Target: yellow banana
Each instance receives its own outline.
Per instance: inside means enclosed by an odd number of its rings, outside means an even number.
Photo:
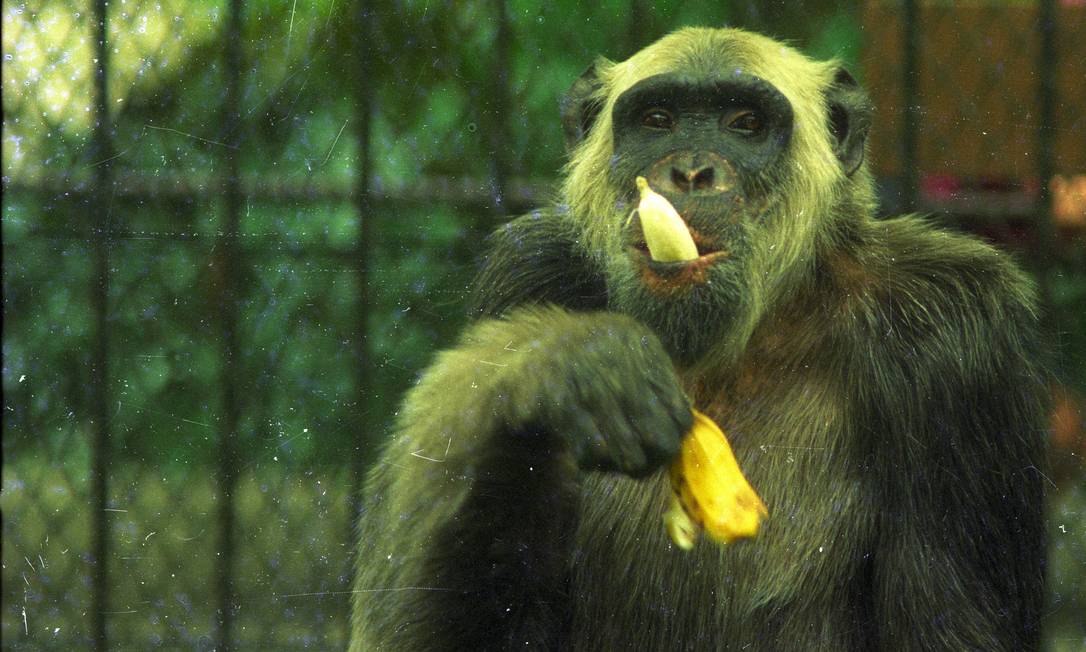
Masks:
[[[694,425],[683,440],[680,453],[669,469],[672,491],[670,506],[664,518],[669,537],[683,551],[692,548],[701,529],[705,530],[710,538],[722,543],[729,543],[737,539],[752,537],[757,534],[762,519],[768,516],[767,509],[741,472],[730,446],[722,431],[709,417],[694,409]]]
[[[652,190],[644,177],[637,176],[636,181],[637,187],[640,192],[640,201],[637,209],[645,239],[652,260],[659,262],[675,262],[698,259],[699,253],[685,222],[666,198]]]

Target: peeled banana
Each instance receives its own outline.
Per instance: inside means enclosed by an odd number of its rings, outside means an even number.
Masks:
[[[720,428],[708,417],[697,410],[693,410],[694,424],[683,440],[679,456],[672,464],[669,470],[672,492],[669,508],[664,519],[668,534],[676,546],[690,551],[702,529],[715,541],[729,543],[737,539],[753,537],[757,534],[762,519],[768,516],[767,509],[741,472],[730,446]]]
[[[638,176],[635,181],[640,194],[640,201],[637,209],[646,243],[653,261],[662,262],[676,262],[698,259],[699,253],[686,224],[668,200],[650,188],[645,178]]]

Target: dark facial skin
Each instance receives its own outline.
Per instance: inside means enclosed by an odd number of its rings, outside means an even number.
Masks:
[[[674,73],[651,76],[631,87],[617,99],[612,115],[615,155],[609,178],[617,187],[630,189],[629,204],[638,204],[634,178],[644,175],[653,189],[668,199],[688,224],[701,258],[691,262],[659,263],[650,259],[637,218],[626,229],[627,258],[612,260],[606,273],[614,307],[657,327],[670,351],[682,361],[696,360],[729,324],[746,297],[742,281],[750,238],[755,237],[761,209],[770,200],[769,191],[776,186],[778,164],[789,143],[793,124],[792,106],[780,92],[762,79],[743,73],[721,78],[695,79]]]
[[[758,176],[769,172],[789,143],[793,123],[792,109],[786,98],[770,84],[745,72],[721,79],[690,79],[674,72],[646,78],[625,91],[616,101],[612,117],[616,164],[611,172],[611,181],[620,186],[627,184],[632,188],[634,176],[648,176],[659,161],[679,153],[711,152],[732,164],[743,191],[756,194]],[[676,185],[660,191],[671,199],[681,199],[692,190]],[[670,176],[655,179],[661,187],[670,181]]]

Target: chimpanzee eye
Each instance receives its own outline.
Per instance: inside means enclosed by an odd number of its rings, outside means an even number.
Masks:
[[[763,127],[763,122],[760,114],[752,110],[744,110],[731,117],[727,125],[729,130],[745,135],[752,135],[761,131]]]
[[[647,111],[642,115],[641,124],[646,127],[653,129],[668,130],[672,128],[674,124],[674,120],[672,116],[668,111],[658,108],[654,108]]]

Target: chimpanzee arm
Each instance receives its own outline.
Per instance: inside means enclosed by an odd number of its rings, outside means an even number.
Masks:
[[[690,421],[689,407],[668,358],[656,337],[634,319],[606,312],[574,312],[553,305],[512,308],[535,300],[554,301],[578,282],[564,280],[571,259],[547,255],[557,243],[500,234],[481,278],[502,280],[479,295],[492,297],[480,312],[504,317],[480,319],[466,331],[457,345],[440,354],[405,400],[395,435],[368,479],[361,523],[353,650],[433,650],[560,649],[569,600],[565,593],[575,526],[579,469],[611,470],[644,476],[672,458]]]
[[[880,507],[874,569],[874,623],[880,649],[1020,651],[1037,649],[1044,582],[1045,538],[1043,523],[1043,386],[1032,287],[1010,262],[978,244],[960,242],[897,261],[881,302],[866,312],[865,337],[858,350],[865,371],[857,376],[855,394],[869,424],[875,480]]]

